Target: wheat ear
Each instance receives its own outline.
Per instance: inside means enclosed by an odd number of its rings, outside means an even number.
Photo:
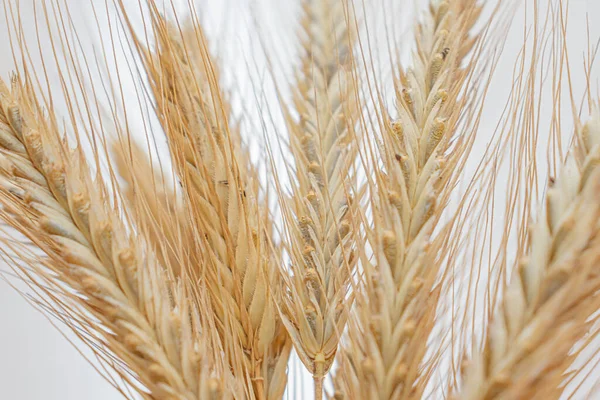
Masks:
[[[294,105],[300,119],[296,121],[288,115],[291,149],[294,158],[296,183],[293,188],[293,195],[286,199],[284,208],[288,214],[286,219],[293,276],[287,280],[287,289],[282,308],[282,317],[300,359],[313,375],[315,383],[315,398],[321,399],[323,380],[330,368],[337,350],[340,335],[344,328],[349,308],[346,303],[354,262],[351,255],[349,230],[353,204],[343,183],[350,165],[355,160],[354,133],[357,112],[356,93],[352,68],[351,53],[354,35],[349,22],[347,6],[342,0],[306,0],[301,3],[303,8],[302,29],[303,63],[297,79],[297,87],[294,93]]]
[[[204,35],[197,24],[181,29],[168,22],[155,13],[153,17],[158,46],[156,55],[145,60],[158,110],[167,137],[173,161],[181,181],[203,251],[198,257],[203,267],[202,274],[206,277],[223,344],[229,349],[232,365],[243,368],[238,377],[248,377],[248,396],[260,399],[279,399],[283,394],[287,379],[286,368],[291,346],[273,302],[272,287],[277,285],[278,277],[266,235],[267,229],[266,208],[258,205],[259,190],[256,170],[249,161],[246,150],[241,146],[239,133],[229,125],[227,110]]]
[[[520,261],[505,292],[504,297],[489,326],[483,351],[477,352],[467,368],[459,398],[467,400],[478,399],[559,399],[563,389],[564,372],[573,360],[569,353],[577,341],[581,339],[591,325],[590,317],[600,308],[600,299],[596,293],[600,288],[600,275],[597,266],[600,261],[600,204],[597,199],[600,194],[600,118],[597,113],[584,127],[579,135],[579,145],[569,156],[556,181],[551,183],[546,196],[545,207],[531,232],[528,255]]]
[[[448,155],[449,143],[454,136],[458,120],[463,112],[464,101],[459,96],[470,67],[461,68],[460,64],[474,43],[469,32],[480,10],[469,1],[433,1],[417,31],[417,49],[413,68],[401,74],[397,92],[397,108],[399,118],[383,125],[381,152],[383,169],[373,162],[377,177],[371,184],[374,210],[374,227],[367,230],[367,238],[374,251],[374,257],[362,251],[359,255],[364,271],[365,291],[357,296],[355,310],[349,324],[348,336],[335,381],[337,395],[349,398],[375,398],[379,399],[420,398],[424,389],[427,371],[422,365],[427,347],[427,339],[433,327],[440,287],[435,285],[440,269],[439,251],[442,235],[431,237],[444,208],[454,167],[464,148],[458,143]],[[363,220],[370,217],[365,213]]]
[[[111,351],[126,364],[124,375],[131,374],[147,389],[139,389],[144,396],[156,399],[193,399],[204,389],[197,386],[199,356],[192,341],[197,330],[189,320],[194,310],[178,302],[176,288],[168,288],[159,268],[145,248],[142,240],[132,240],[119,218],[111,209],[100,179],[92,180],[80,150],[70,151],[61,140],[55,120],[43,118],[43,111],[36,102],[32,89],[15,78],[10,91],[4,83],[0,83],[0,160],[1,164],[0,187],[3,220],[28,238],[46,254],[39,262],[48,269],[37,270],[56,291],[62,293],[97,319],[84,324],[101,342],[102,347]],[[73,295],[64,285],[77,291],[81,295]],[[173,304],[169,300],[169,291],[174,296]]]

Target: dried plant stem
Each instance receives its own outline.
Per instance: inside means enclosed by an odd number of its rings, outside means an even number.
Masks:
[[[435,284],[440,268],[440,244],[443,240],[442,235],[431,238],[443,210],[454,168],[463,148],[458,144],[449,155],[448,149],[464,104],[459,95],[468,70],[461,69],[460,64],[475,42],[468,33],[478,17],[479,9],[469,1],[431,1],[430,9],[417,31],[417,49],[413,68],[401,74],[397,92],[398,119],[384,125],[382,135],[383,170],[373,163],[377,176],[372,185],[374,213],[374,229],[367,230],[367,237],[374,250],[374,259],[364,251],[359,255],[365,270],[365,290],[356,300],[356,318],[349,322],[349,332],[340,369],[335,380],[337,393],[352,398],[375,398],[379,399],[420,398],[427,382],[427,369],[422,366],[426,351],[427,339],[434,325],[439,289]]]
[[[203,265],[198,273],[206,278],[218,329],[235,374],[241,379],[246,379],[247,397],[261,399],[279,399],[283,394],[287,379],[286,368],[291,346],[273,302],[272,287],[277,285],[278,277],[266,232],[270,231],[267,208],[258,205],[259,188],[256,171],[241,144],[239,134],[229,123],[228,113],[203,33],[197,24],[182,28],[163,20],[156,10],[153,16],[155,33],[158,39],[158,52],[154,55],[143,49],[159,116],[168,139],[173,160],[195,228],[195,237],[200,239],[194,265]]]
[[[353,140],[356,117],[356,89],[352,70],[351,49],[354,34],[348,23],[348,10],[343,0],[306,0],[302,2],[303,16],[301,21],[303,50],[302,69],[298,72],[297,87],[294,93],[294,106],[300,117],[296,120],[288,113],[291,147],[295,163],[295,183],[292,197],[285,199],[284,210],[290,242],[288,250],[291,258],[293,277],[286,277],[287,288],[281,309],[283,320],[301,360],[314,377],[316,399],[321,399],[323,378],[329,370],[337,349],[340,335],[344,328],[349,307],[348,291],[354,263],[351,256],[350,221],[354,206],[343,181],[356,154]]]
[[[323,385],[325,373],[318,370],[313,379],[314,379],[314,399],[317,400],[321,400],[323,396]]]
[[[527,257],[521,260],[505,292],[504,297],[489,326],[483,351],[476,353],[467,369],[459,398],[467,400],[482,399],[558,399],[564,389],[564,373],[574,359],[569,353],[577,341],[581,339],[594,321],[589,318],[600,308],[600,299],[597,292],[600,288],[600,276],[597,267],[600,257],[600,205],[597,200],[600,193],[600,118],[597,113],[584,127],[578,137],[578,146],[569,156],[556,181],[551,183],[546,198],[545,207],[530,235],[530,247]]]

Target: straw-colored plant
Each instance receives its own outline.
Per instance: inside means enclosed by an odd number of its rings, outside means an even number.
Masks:
[[[566,6],[551,0],[544,27],[535,1],[534,25],[515,64],[515,78],[504,113],[493,135],[480,125],[495,71],[518,0],[491,5],[479,0],[424,0],[411,35],[392,29],[412,2],[332,0],[300,0],[293,72],[285,76],[282,51],[269,53],[277,39],[258,29],[266,66],[254,83],[258,115],[236,97],[243,84],[229,85],[228,70],[191,1],[184,16],[156,0],[140,0],[141,22],[125,0],[112,1],[119,29],[100,45],[103,61],[81,54],[71,15],[57,0],[41,8],[47,24],[55,17],[59,31],[47,30],[54,60],[37,68],[31,57],[32,45],[24,40],[19,8],[4,0],[16,72],[0,84],[0,255],[33,293],[34,304],[64,323],[97,356],[107,379],[126,398],[163,399],[278,399],[298,393],[301,381],[287,370],[293,353],[313,378],[314,398],[357,399],[556,399],[568,396],[594,396],[596,379],[592,377],[600,299],[600,115],[591,93],[594,51],[588,51],[585,66],[587,108],[577,109],[570,71],[566,47]],[[136,82],[134,93],[126,93],[120,68],[100,82],[90,66],[107,65],[119,45],[128,51],[127,69]],[[554,115],[547,131],[547,163],[538,161],[541,105],[550,103]],[[572,139],[563,138],[562,94],[566,87],[571,99]],[[270,82],[279,110],[261,108]],[[51,70],[61,79],[58,92],[45,83]],[[139,132],[128,116],[141,110],[144,129]],[[264,135],[259,162],[250,150]],[[544,66],[554,76],[546,92]],[[497,216],[495,204],[504,201],[507,208]],[[499,175],[508,170],[505,192]],[[546,188],[541,165],[548,165]],[[474,151],[483,137],[485,151]]]

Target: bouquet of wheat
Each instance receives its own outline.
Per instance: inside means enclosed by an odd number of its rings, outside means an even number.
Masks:
[[[60,73],[67,118],[58,117],[52,92],[45,90],[18,33],[13,36],[18,73],[0,84],[0,219],[5,225],[0,239],[2,257],[38,296],[37,305],[66,324],[109,370],[110,381],[125,397],[151,399],[281,399],[294,377],[287,378],[290,355],[295,353],[314,380],[314,398],[355,399],[554,399],[581,391],[571,385],[586,369],[574,363],[593,340],[600,301],[600,120],[588,87],[584,123],[573,100],[574,132],[568,145],[561,145],[559,125],[551,131],[550,178],[537,176],[536,79],[544,38],[533,38],[532,55],[521,57],[505,115],[482,155],[473,153],[481,114],[515,2],[486,8],[476,0],[431,0],[417,18],[411,54],[405,61],[400,50],[387,50],[392,78],[388,84],[371,56],[387,44],[369,41],[368,2],[341,0],[300,0],[299,62],[290,81],[275,81],[285,134],[264,146],[266,175],[251,159],[244,125],[239,124],[208,39],[193,6],[185,16],[168,17],[154,0],[139,1],[147,8],[142,30],[137,29],[123,0],[114,0],[127,43],[139,63],[135,72],[146,85],[134,96],[117,91],[108,110],[98,106],[102,84],[83,85],[91,76],[88,63],[77,61],[76,39],[65,31],[51,40],[67,66]],[[151,158],[149,135],[137,135],[119,116],[145,101],[160,124],[159,134],[168,143],[170,170]],[[496,179],[507,156],[510,161],[503,235],[496,250],[490,250],[494,191],[502,184]],[[555,77],[565,64],[563,17],[567,14],[561,3],[551,15]],[[560,108],[561,78],[552,81],[552,100]],[[19,32],[19,8],[9,8],[15,32]],[[473,156],[479,164],[468,178],[463,169]],[[276,143],[290,155],[283,162],[276,160]],[[546,193],[538,208],[533,186]],[[592,54],[584,68],[589,77]],[[119,89],[119,76],[109,83]]]

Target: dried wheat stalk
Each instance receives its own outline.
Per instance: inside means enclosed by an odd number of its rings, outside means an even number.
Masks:
[[[414,68],[402,73],[397,94],[397,109],[400,117],[384,126],[382,147],[383,170],[373,163],[377,175],[373,184],[374,226],[366,232],[374,253],[373,258],[362,248],[359,256],[365,271],[365,292],[356,299],[356,318],[349,323],[349,334],[336,378],[336,393],[347,398],[375,398],[379,399],[420,398],[427,381],[422,365],[427,347],[427,339],[433,326],[439,289],[435,284],[440,269],[438,238],[431,237],[443,210],[450,177],[462,149],[456,145],[448,155],[449,143],[455,133],[464,103],[458,96],[469,70],[458,67],[474,42],[468,33],[480,13],[470,0],[431,2],[424,21],[417,29],[417,49]]]
[[[286,368],[291,346],[273,301],[272,289],[277,283],[278,277],[266,232],[270,230],[267,209],[258,203],[259,192],[257,174],[240,143],[239,133],[229,125],[228,113],[204,36],[197,25],[179,29],[177,25],[167,22],[156,13],[153,17],[158,46],[156,55],[149,54],[145,61],[160,118],[167,136],[172,157],[196,231],[195,235],[200,241],[197,258],[191,262],[201,266],[200,274],[206,278],[223,343],[230,351],[231,363],[239,370],[239,377],[248,376],[248,397],[260,399],[279,399],[283,394],[287,379]]]
[[[101,323],[90,322],[104,345],[124,362],[128,370],[149,392],[147,396],[154,398],[192,399],[209,390],[196,378],[204,373],[198,362],[202,359],[193,341],[199,333],[199,312],[181,302],[178,288],[167,286],[159,266],[154,263],[142,240],[133,240],[117,215],[111,209],[99,176],[93,180],[80,149],[70,150],[62,140],[56,123],[51,119],[45,119],[31,88],[15,77],[10,90],[0,81],[0,135],[2,219],[33,242],[47,255],[39,260],[47,269],[37,270],[60,292],[63,283],[81,294],[70,296]],[[212,388],[209,392],[219,391],[223,382],[213,379],[208,383]],[[11,245],[3,240],[6,249]],[[170,301],[169,290],[173,297]]]
[[[285,270],[286,286],[281,309],[283,320],[301,360],[315,379],[315,398],[321,398],[323,378],[329,370],[338,347],[339,337],[345,326],[348,310],[348,291],[355,262],[351,254],[350,229],[353,203],[343,180],[352,178],[346,174],[356,155],[353,139],[357,117],[356,96],[351,57],[354,32],[348,21],[348,10],[343,0],[307,0],[302,2],[301,34],[303,55],[293,99],[295,110],[299,115],[298,121],[287,114],[291,151],[294,157],[296,182],[291,197],[285,199],[284,209],[289,237],[288,249],[290,254],[292,278]]]
[[[460,393],[460,399],[558,399],[563,391],[564,373],[573,360],[569,353],[577,341],[581,339],[590,327],[590,316],[600,308],[600,300],[596,292],[600,289],[600,275],[596,269],[600,259],[600,205],[597,200],[600,193],[600,118],[597,114],[584,127],[579,136],[579,145],[569,157],[556,181],[552,180],[546,198],[545,207],[531,233],[529,254],[521,260],[506,290],[502,301],[489,326],[483,351],[475,353],[466,371],[464,386]]]

